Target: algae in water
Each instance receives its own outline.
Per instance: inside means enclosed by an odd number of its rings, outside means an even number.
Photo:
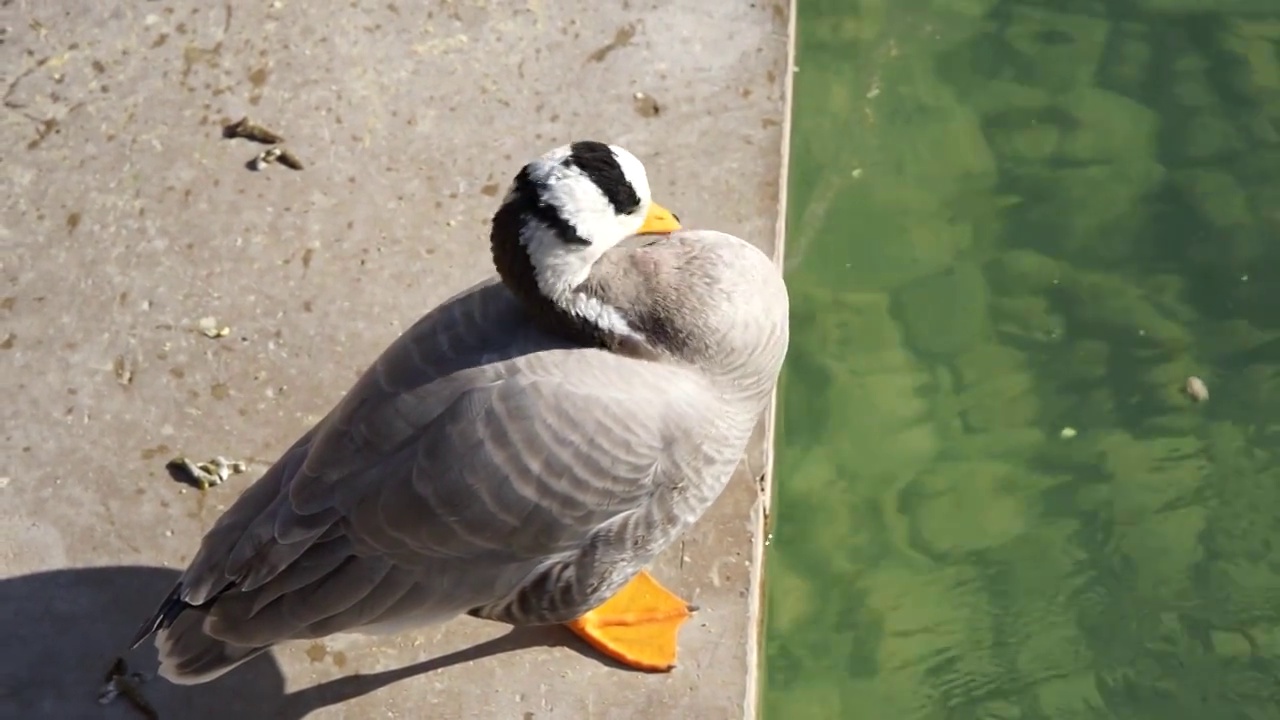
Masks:
[[[775,541],[770,549],[767,718],[1115,719],[1280,718],[1280,419],[1280,146],[1280,7],[1271,0],[1142,0],[1123,6],[1098,0],[942,0],[904,3],[801,0],[788,268],[796,321],[780,416]],[[1184,393],[1190,375],[1210,381],[1214,399],[1197,404]]]

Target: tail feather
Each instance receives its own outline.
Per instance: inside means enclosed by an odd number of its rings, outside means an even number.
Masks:
[[[186,588],[179,582],[157,609],[151,618],[140,627],[131,646],[135,648],[155,633],[161,661],[160,675],[177,684],[196,684],[213,680],[268,649],[271,645],[253,646],[236,645],[214,637],[208,633],[209,611],[216,597],[198,607],[182,599]]]
[[[211,636],[206,631],[208,610],[191,607],[171,621],[169,625],[159,630],[156,641],[160,659],[160,675],[173,683],[185,685],[203,683],[213,680],[267,650],[270,646],[240,646]]]
[[[169,594],[161,603],[150,619],[145,622],[138,630],[130,645],[131,649],[135,649],[150,636],[162,629],[170,626],[178,615],[188,608],[193,606],[182,600],[183,586],[179,583],[173,588]]]

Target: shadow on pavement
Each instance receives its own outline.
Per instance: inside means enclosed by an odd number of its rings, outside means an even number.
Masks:
[[[177,580],[178,571],[144,566],[117,566],[44,572],[0,580],[0,632],[6,652],[0,656],[0,718],[71,720],[81,718],[141,718],[122,698],[104,707],[96,700],[103,676],[116,656],[121,655],[139,624]],[[144,693],[163,720],[224,720],[229,717],[301,720],[313,712],[378,690],[396,682],[444,668],[536,645],[563,646],[583,652],[561,627],[513,628],[509,633],[466,649],[390,671],[339,678],[286,694],[283,672],[271,654],[260,656],[213,682],[194,686],[175,686],[158,677],[145,685]],[[149,642],[125,656],[132,670],[155,672],[155,650]]]

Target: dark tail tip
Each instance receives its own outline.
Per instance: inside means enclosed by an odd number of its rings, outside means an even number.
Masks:
[[[149,620],[142,624],[131,643],[130,649],[136,648],[144,641],[158,631],[169,627],[180,614],[193,606],[182,600],[183,585],[179,583],[174,587]]]

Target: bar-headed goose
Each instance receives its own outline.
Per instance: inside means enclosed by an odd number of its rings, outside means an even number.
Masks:
[[[788,296],[778,270],[767,256],[741,239],[720,232],[680,230],[675,217],[653,201],[642,162],[621,147],[586,141],[556,148],[522,168],[492,221],[491,249],[499,277],[466,290],[428,313],[391,345],[331,412],[299,440],[217,520],[175,588],[140,631],[135,645],[157,631],[164,677],[183,684],[207,681],[282,641],[349,631],[390,631],[468,614],[519,625],[564,623],[603,652],[636,668],[665,671],[675,665],[677,631],[692,608],[656,583],[643,569],[702,515],[726,486],[775,387],[788,343]]]

